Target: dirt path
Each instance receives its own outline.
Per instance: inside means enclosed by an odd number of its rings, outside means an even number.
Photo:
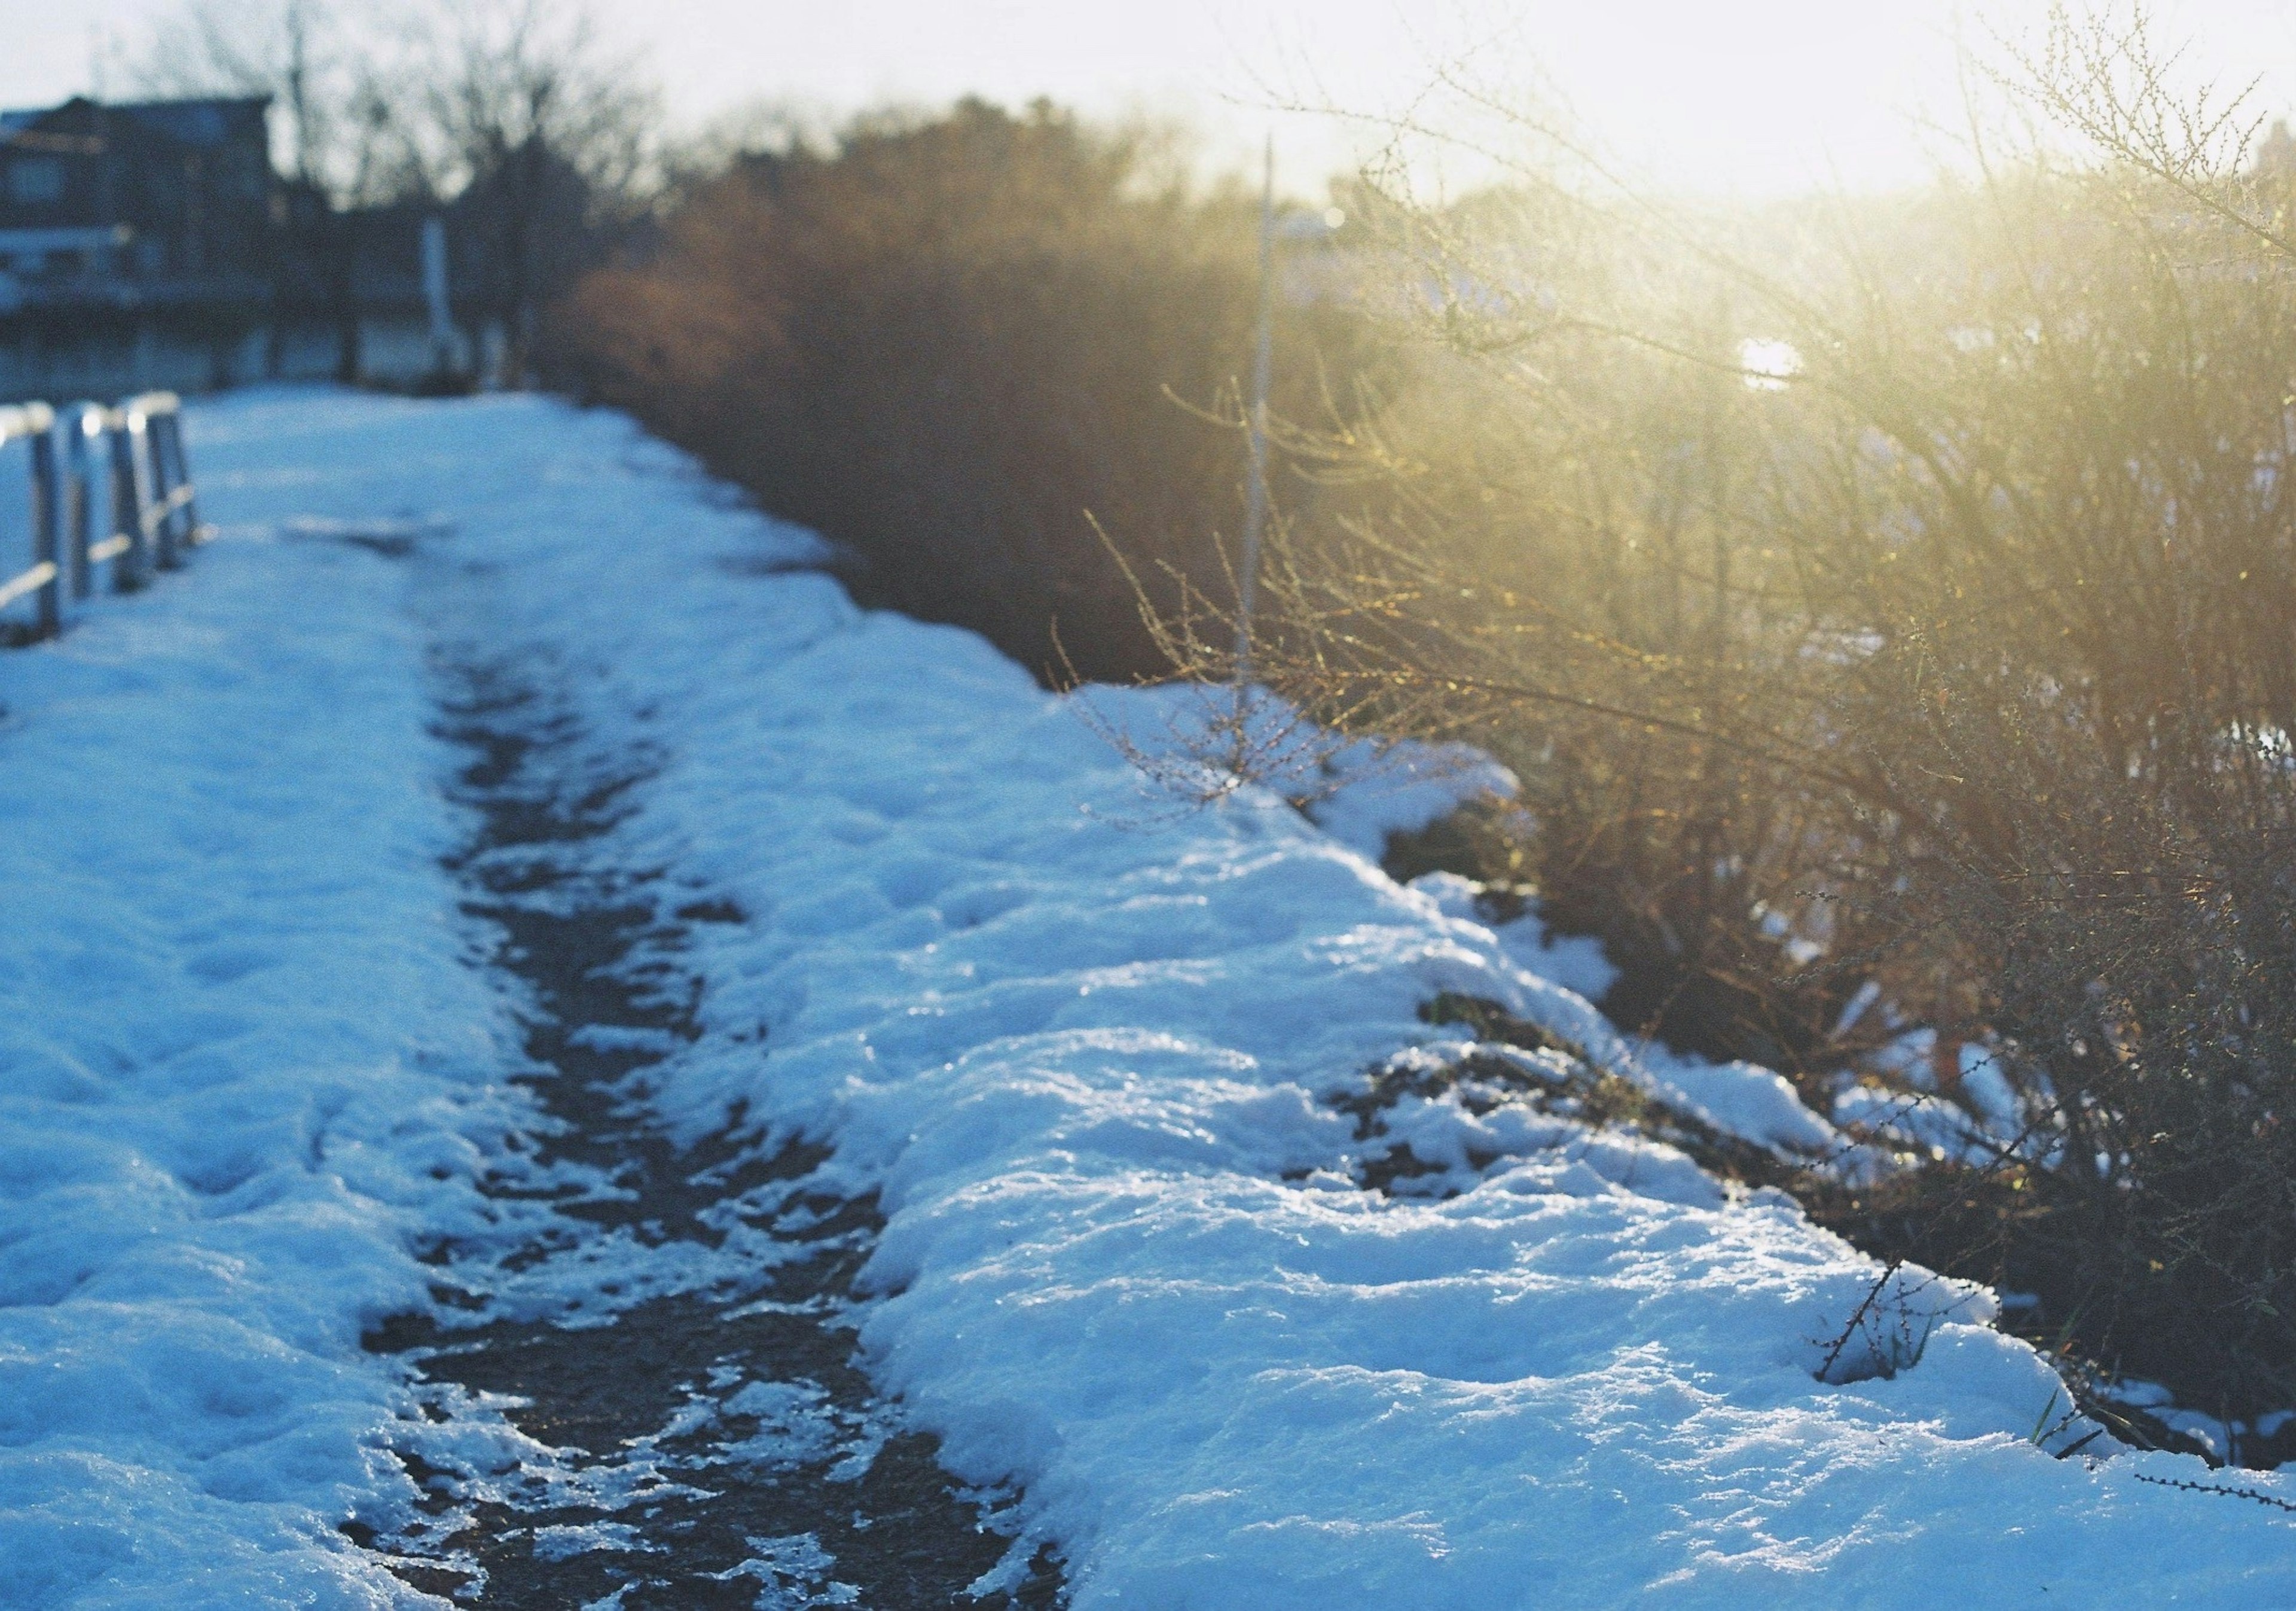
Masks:
[[[676,966],[680,940],[695,924],[743,920],[724,903],[683,903],[646,870],[595,871],[583,852],[644,794],[658,758],[633,753],[600,764],[572,714],[554,703],[552,667],[529,655],[490,664],[450,642],[440,654],[444,732],[470,754],[455,789],[482,822],[474,842],[449,863],[504,985],[521,1000],[533,1091],[563,1132],[536,1139],[541,1157],[590,1166],[619,1190],[558,1204],[559,1229],[509,1263],[536,1275],[617,1237],[636,1241],[666,1281],[600,1325],[595,1315],[441,1330],[429,1316],[402,1318],[370,1337],[370,1347],[406,1360],[437,1421],[492,1403],[531,1442],[504,1468],[439,1465],[410,1447],[398,1456],[430,1495],[425,1524],[400,1539],[366,1539],[408,1583],[472,1606],[552,1608],[803,1606],[1052,1607],[1062,1599],[1056,1564],[1039,1555],[1016,1586],[972,1600],[964,1591],[1006,1556],[1009,1541],[983,1526],[985,1497],[962,1493],[935,1462],[936,1442],[903,1427],[854,1362],[851,1283],[882,1223],[873,1201],[823,1196],[804,1184],[820,1153],[800,1146],[766,1158],[726,1133],[681,1152],[647,1119],[646,1072],[691,1035],[700,983]],[[743,1226],[771,1233],[774,1258],[730,1259],[718,1250]]]

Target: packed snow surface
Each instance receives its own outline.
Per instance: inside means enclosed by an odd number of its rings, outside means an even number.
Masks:
[[[195,410],[191,448],[223,541],[150,594],[109,605],[61,643],[0,659],[0,878],[11,912],[0,946],[0,1601],[12,1605],[362,1605],[410,1599],[335,1531],[406,1504],[406,1481],[383,1446],[406,1403],[396,1366],[360,1352],[361,1327],[426,1301],[422,1247],[510,1237],[472,1181],[518,1161],[500,1004],[467,963],[439,858],[460,830],[440,799],[412,578],[487,566],[504,653],[546,650],[594,736],[660,758],[597,851],[742,912],[693,933],[702,1035],[657,1069],[664,1120],[697,1135],[740,1108],[765,1146],[800,1133],[832,1143],[834,1183],[879,1192],[888,1215],[862,1337],[873,1369],[964,1479],[1018,1491],[1026,1539],[1058,1544],[1078,1607],[1805,1606],[2296,1604],[2296,1516],[2142,1478],[2227,1484],[2195,1460],[2070,1444],[2049,1367],[1988,1325],[1990,1295],[1906,1271],[1890,1282],[1776,1193],[1727,1190],[1680,1156],[1443,1070],[1543,1066],[1418,1016],[1440,992],[1491,1000],[1726,1131],[1803,1149],[1833,1139],[1772,1075],[1654,1057],[1620,1040],[1582,997],[1595,959],[1485,924],[1455,883],[1399,887],[1365,854],[1364,806],[1337,838],[1260,792],[1195,812],[1157,799],[1076,710],[967,634],[863,611],[803,563],[811,541],[752,514],[621,418],[525,397],[443,404],[270,393]],[[1366,1140],[1349,1109],[1376,1068],[1426,1073]],[[1099,724],[1154,730],[1171,695],[1100,690]],[[1369,1154],[1404,1135],[1429,1173],[1367,1190]],[[2243,1472],[2237,1484],[2295,1501],[2290,1483]]]
[[[0,1604],[178,1607],[389,1603],[397,1587],[334,1531],[347,1516],[404,1504],[412,1488],[377,1441],[398,1389],[359,1349],[363,1322],[429,1301],[417,1247],[432,1237],[490,1234],[473,1182],[524,1113],[504,1084],[497,1004],[462,951],[437,859],[456,838],[436,785],[446,756],[429,736],[421,634],[398,603],[404,577],[355,548],[283,539],[266,519],[299,510],[314,472],[276,409],[258,426],[237,413],[201,413],[194,448],[226,531],[187,571],[135,598],[101,600],[62,641],[0,658]],[[332,455],[355,450],[356,413],[320,443]]]

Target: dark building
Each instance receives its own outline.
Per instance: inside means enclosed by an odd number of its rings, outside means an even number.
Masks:
[[[270,161],[266,99],[250,97],[108,104],[78,97],[53,109],[0,112],[0,398],[114,394],[155,385],[193,390],[259,378],[324,379],[348,369],[361,378],[414,380],[439,366],[442,353],[425,295],[422,241],[424,209],[397,207],[368,214],[327,215],[336,232],[326,236],[308,225],[324,203],[278,177]],[[332,274],[314,246],[324,237],[348,252],[348,272]],[[472,343],[451,333],[445,361],[467,366]]]
[[[102,105],[78,98],[44,112],[0,112],[0,152],[4,152],[4,184],[0,184],[0,261],[8,277],[0,293],[21,306],[96,303],[178,304],[263,300],[276,196],[269,155],[265,99]]]

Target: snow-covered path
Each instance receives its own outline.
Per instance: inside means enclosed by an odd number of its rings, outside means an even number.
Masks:
[[[651,745],[588,743],[582,721],[551,695],[554,645],[501,642],[485,609],[501,578],[432,555],[422,603],[449,737],[470,753],[455,793],[479,815],[474,842],[449,863],[492,940],[491,959],[517,998],[535,1098],[554,1122],[537,1151],[567,1223],[504,1262],[495,1249],[439,1247],[443,1290],[463,1298],[463,1275],[496,1298],[497,1316],[477,1327],[442,1327],[426,1313],[398,1317],[366,1340],[414,1366],[430,1424],[401,1433],[396,1449],[431,1492],[414,1525],[363,1541],[390,1555],[400,1577],[477,1605],[542,1610],[604,1602],[624,1610],[798,1602],[848,1586],[870,1606],[931,1608],[953,1604],[1008,1548],[937,1465],[934,1440],[904,1428],[852,1361],[852,1285],[881,1225],[873,1202],[806,1189],[824,1149],[798,1142],[765,1154],[724,1131],[681,1150],[649,1123],[638,1098],[666,1050],[691,1038],[699,984],[677,965],[693,925],[743,920],[722,902],[665,900],[659,877],[584,853],[641,798],[661,763]],[[1052,1606],[1058,1578],[1041,1563],[1019,1596],[988,1594],[983,1607]],[[500,1316],[505,1286],[551,1290],[564,1302],[531,1319]],[[488,1436],[495,1419],[479,1402],[505,1403],[518,1440]],[[600,1323],[562,1323],[601,1298]],[[513,1193],[532,1188],[515,1176],[489,1185]]]
[[[1984,1324],[1985,1295],[1910,1282],[1889,1307],[1920,1358],[1892,1376],[1829,1386],[1812,1375],[1874,1272],[1775,1194],[1727,1192],[1664,1148],[1589,1131],[1570,1114],[1563,1055],[1477,1044],[1419,1016],[1440,992],[1489,1001],[1591,1048],[1600,1022],[1494,937],[1270,801],[1173,819],[1065,706],[966,634],[861,613],[800,560],[806,540],[746,513],[623,421],[525,397],[430,405],[319,394],[242,397],[194,412],[193,451],[224,539],[189,574],[0,667],[0,1601],[11,1605],[388,1605],[416,1595],[358,1540],[415,1538],[436,1512],[408,1473],[461,1472],[457,1493],[506,1537],[555,1457],[487,1398],[486,1337],[506,1362],[559,1327],[677,1313],[668,1334],[726,1329],[666,1376],[698,1448],[748,1443],[758,1470],[924,1432],[1015,1536],[980,1588],[1014,1590],[1050,1544],[1078,1607],[1898,1606],[2003,1599],[2081,1604],[2296,1605],[2296,1515],[2160,1484],[2219,1480],[2169,1455],[2053,1459],[2051,1372]],[[864,1365],[899,1424],[774,1384],[717,1296],[804,1262],[806,1214],[861,1203],[883,1221],[857,1283]],[[523,913],[573,920],[630,897],[605,1008],[552,1006],[545,969],[506,998],[485,948]],[[636,1553],[667,1436],[542,1495],[571,1519],[522,1546],[544,1565]],[[565,1128],[573,1053],[601,1077],[633,1068],[644,1110],[602,1118],[642,1152],[661,1133],[717,1161],[699,1196],[651,1189]],[[494,802],[570,800],[624,773],[570,837],[522,842],[456,788],[478,727],[536,748],[544,773],[502,771]],[[744,1535],[724,1589],[767,1604],[859,1603],[821,1532]],[[496,723],[455,678],[495,677],[528,714]],[[1106,693],[1111,719],[1152,727],[1156,699]],[[361,1342],[461,1347],[425,1361]],[[521,1029],[558,1015],[557,1053]]]

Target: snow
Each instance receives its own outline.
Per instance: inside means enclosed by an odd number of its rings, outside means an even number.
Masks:
[[[1308,814],[1329,837],[1375,862],[1382,857],[1390,835],[1418,832],[1471,801],[1513,799],[1520,784],[1513,773],[1469,745],[1404,742],[1382,747],[1359,740],[1318,757],[1328,791],[1310,803]]]
[[[428,1301],[419,1246],[448,1232],[483,1240],[497,1231],[472,1186],[524,1113],[504,1087],[496,1006],[464,961],[435,861],[455,830],[439,797],[418,634],[398,605],[400,577],[352,550],[281,542],[250,517],[278,503],[258,483],[292,474],[284,460],[259,474],[217,475],[208,483],[226,531],[189,572],[135,598],[104,601],[62,641],[0,658],[0,882],[9,919],[0,928],[0,1600],[9,1605],[383,1604],[408,1597],[332,1532],[344,1516],[402,1502],[412,1490],[373,1441],[397,1388],[359,1353],[363,1325]]]
[[[1675,1051],[1652,1040],[1621,1035],[1587,1004],[1610,986],[1617,973],[1595,939],[1549,933],[1534,905],[1517,918],[1491,924],[1480,908],[1481,887],[1456,874],[1423,874],[1408,887],[1431,899],[1444,917],[1485,928],[1512,969],[1529,1017],[1577,1043],[1597,1065],[1631,1081],[1675,1108],[1739,1139],[1805,1156],[1837,1154],[1846,1143],[1833,1127],[1805,1107],[1789,1082],[1774,1071],[1743,1061],[1721,1063]]]
[[[1906,1269],[1890,1280],[1774,1192],[1725,1190],[1670,1148],[1592,1128],[1537,1092],[1565,1082],[1571,1055],[1492,1047],[1417,1015],[1439,993],[1492,1000],[1612,1072],[1739,1135],[1816,1150],[1834,1133],[1767,1071],[1675,1059],[1620,1035],[1585,999],[1590,959],[1474,916],[1472,889],[1394,884],[1366,854],[1389,809],[1365,806],[1343,842],[1262,792],[1203,812],[1163,811],[1078,714],[965,633],[859,611],[824,577],[780,568],[813,542],[747,511],[622,419],[524,397],[430,404],[265,393],[193,411],[204,503],[232,533],[185,578],[107,610],[59,646],[0,660],[5,886],[33,916],[1,937],[7,1307],[0,1309],[0,1596],[12,1604],[386,1603],[395,1590],[331,1532],[344,1514],[386,1517],[407,1494],[383,1447],[404,1405],[393,1368],[358,1351],[360,1326],[426,1300],[417,1250],[441,1235],[505,1246],[471,1182],[527,1114],[505,1092],[499,1006],[464,965],[438,855],[451,842],[406,578],[490,567],[489,626],[504,653],[553,666],[598,742],[647,746],[662,765],[591,853],[744,914],[693,928],[679,962],[704,979],[700,1036],[652,1071],[664,1118],[696,1135],[743,1103],[764,1146],[799,1133],[832,1144],[829,1184],[878,1192],[887,1217],[862,1334],[870,1369],[966,1482],[1020,1492],[1021,1553],[1054,1541],[1079,1607],[1606,1606],[1642,1595],[1681,1605],[1931,1605],[1941,1599],[2243,1605],[2296,1599],[2288,1520],[2259,1506],[2137,1480],[2210,1478],[2183,1457],[2052,1458],[2055,1375],[2031,1349],[1989,1329],[1992,1295]],[[806,1536],[757,1541],[760,1592],[834,1601],[836,1564]],[[804,1394],[751,1383],[728,1402],[758,1420],[758,1460],[822,1435]],[[556,1281],[624,1280],[644,1250],[604,1240]],[[1435,1173],[1369,1190],[1365,1168],[1405,1139]],[[1108,689],[1095,695],[1127,725],[1153,726],[1170,694]],[[1366,1135],[1349,1109],[1384,1067],[1408,1087]],[[406,558],[348,541],[387,519]],[[617,1548],[606,1533],[537,1548]]]
[[[1534,904],[1514,917],[1497,920],[1482,907],[1483,887],[1460,875],[1438,871],[1414,879],[1409,887],[1428,895],[1446,916],[1488,927],[1510,961],[1525,971],[1594,1002],[1606,993],[1618,976],[1618,969],[1609,961],[1598,938],[1562,936],[1550,931]],[[1365,853],[1377,857],[1377,849]]]

